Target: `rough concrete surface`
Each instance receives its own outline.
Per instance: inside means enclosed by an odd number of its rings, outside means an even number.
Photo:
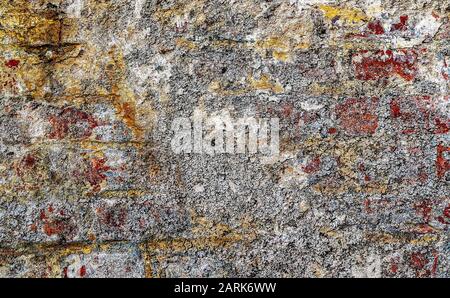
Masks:
[[[450,38],[450,2],[446,0],[273,0],[168,0],[1,0],[0,9],[0,277],[450,277],[450,201],[448,184],[450,165],[449,114]],[[178,117],[191,117],[196,109],[208,115],[227,112],[233,117],[279,118],[279,155],[175,153],[171,145],[173,120]]]

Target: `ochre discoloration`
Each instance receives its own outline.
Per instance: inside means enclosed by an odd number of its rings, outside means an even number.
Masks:
[[[356,23],[360,23],[368,20],[368,18],[363,11],[357,8],[343,7],[334,6],[326,5],[319,5],[320,10],[322,11],[327,19],[331,21],[337,20],[341,20],[347,22],[351,24]]]
[[[241,277],[258,276],[313,277],[448,277],[448,230],[450,226],[450,203],[448,194],[449,150],[449,16],[443,1],[319,1],[182,1],[13,0],[0,2],[0,277]],[[278,119],[280,148],[271,155],[246,153],[176,153],[173,147],[174,120],[186,120],[186,136],[199,137],[195,109],[204,115],[227,115],[235,119]],[[200,144],[221,144],[217,136]],[[211,131],[204,118],[202,136]],[[245,131],[246,138],[251,136],[250,126]]]

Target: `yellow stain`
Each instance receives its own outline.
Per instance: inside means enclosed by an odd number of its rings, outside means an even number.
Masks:
[[[322,4],[323,5],[319,5],[320,11],[321,9],[327,19],[332,20],[337,17],[339,17],[339,19],[349,23],[357,23],[368,20],[368,18],[360,9],[352,8],[341,8],[339,7]]]
[[[410,244],[415,245],[425,245],[431,242],[434,242],[438,240],[439,238],[435,235],[425,235],[425,236],[415,239],[411,240],[410,243]]]
[[[263,37],[252,45],[259,54],[263,57],[270,56],[276,61],[287,62],[291,61],[295,51],[309,49],[311,38],[314,34],[314,25],[310,20],[302,19],[296,19],[286,20],[279,14],[279,20],[276,20],[266,27],[256,29],[257,35]]]
[[[286,36],[273,36],[256,42],[255,47],[256,45],[256,50],[262,53],[266,50],[271,51],[272,56],[275,60],[285,62],[291,59],[291,51],[299,49],[303,50],[309,48],[310,44],[307,42],[299,42],[295,43],[290,37]]]
[[[308,42],[301,42],[297,44],[296,44],[294,48],[295,49],[306,50],[310,48],[311,44]]]
[[[250,76],[248,80],[251,87],[255,90],[268,90],[273,92],[277,94],[284,92],[284,89],[280,83],[276,82],[272,82],[272,81],[268,75],[265,74],[260,77],[260,79],[256,79]]]
[[[26,12],[11,11],[2,15],[0,19],[0,35],[1,41],[10,44],[28,44],[32,45],[53,44],[57,44],[59,41],[61,28],[60,23],[61,21],[54,16],[42,14],[38,14],[26,11]]]
[[[290,58],[290,56],[288,52],[280,51],[274,51],[272,54],[274,59],[285,62]]]
[[[262,49],[266,50],[267,49],[272,50],[272,57],[276,60],[285,62],[286,61],[290,58],[290,55],[289,50],[290,52],[289,42],[283,38],[279,37],[270,37],[262,41],[257,42],[256,46],[261,48]]]
[[[116,113],[131,130],[137,140],[141,140],[143,137],[144,130],[136,121],[137,114],[136,99],[126,80],[126,65],[121,51],[114,47],[109,52],[111,62],[107,68],[107,74],[109,79],[112,84],[111,93],[114,99],[113,103]]]
[[[326,226],[319,228],[319,232],[320,232],[325,235],[329,237],[336,238],[342,238],[343,234],[339,232],[335,230],[334,230],[330,227]]]
[[[189,50],[193,50],[197,48],[197,45],[195,43],[184,38],[177,38],[176,40],[176,44],[178,47],[185,48]]]
[[[423,245],[427,245],[431,242],[435,242],[439,240],[439,237],[436,235],[427,235],[416,237],[418,238],[410,239],[405,235],[399,234],[401,235],[396,235],[388,233],[374,233],[367,236],[369,240],[376,242],[385,244],[404,243],[408,243],[412,245],[423,246]]]
[[[273,49],[282,50],[286,51],[289,50],[289,45],[287,42],[287,41],[282,38],[278,37],[270,37],[264,40],[260,41],[259,40],[256,44],[257,46],[262,48],[265,49]]]

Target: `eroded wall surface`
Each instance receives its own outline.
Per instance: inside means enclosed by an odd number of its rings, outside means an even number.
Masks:
[[[450,4],[448,0],[348,0],[222,1],[90,0],[13,0],[0,2],[0,277],[267,277],[449,277],[450,242],[449,147]],[[280,154],[272,157],[244,154],[175,154],[171,147],[171,123],[175,117],[191,117],[195,108],[208,114],[226,111],[235,118],[250,116],[280,119]]]

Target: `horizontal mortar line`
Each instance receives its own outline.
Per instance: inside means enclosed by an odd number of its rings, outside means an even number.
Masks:
[[[360,43],[368,45],[379,44],[385,44],[390,42],[394,42],[394,40],[386,39],[388,40],[378,39],[363,38],[357,37],[353,38],[339,37],[334,37],[336,38],[329,39],[327,40],[336,41],[350,43]],[[426,43],[420,42],[416,44],[412,45],[406,48],[411,48],[426,44],[428,45],[440,42],[445,43],[447,42],[447,40],[443,38],[439,39],[433,39],[429,42]],[[334,45],[330,45],[330,47],[341,47],[344,45],[338,44]],[[406,47],[398,47],[398,49],[401,49]],[[392,49],[397,49],[395,48],[389,48]],[[323,44],[324,42],[320,43]]]
[[[134,202],[134,200],[142,199],[142,196],[151,195],[158,195],[158,191],[149,192],[151,191],[147,191],[137,195],[131,195],[127,196],[118,194],[117,195],[111,194],[112,195],[96,193],[91,195],[85,196],[87,195],[79,194],[71,195],[69,199],[60,199],[57,201],[64,202],[77,202],[81,205],[88,205],[92,203],[96,200],[101,200],[105,199],[117,201],[125,199],[129,202]],[[23,204],[40,202],[49,196],[44,195],[35,196],[31,199],[27,199],[25,200],[23,199],[19,202],[23,202]],[[0,190],[0,197],[1,195],[0,201],[5,202],[12,201],[13,195],[9,195],[5,193],[5,191]],[[28,193],[21,196],[26,196],[30,194]]]
[[[64,104],[64,102],[64,101],[68,101],[65,104],[70,103],[77,100],[84,100],[83,104],[84,103],[92,103],[105,102],[109,102],[120,99],[120,95],[114,94],[105,94],[107,95],[101,94],[73,94],[73,95],[51,96],[44,97],[42,98],[44,99],[39,101],[46,102],[52,101],[55,103]],[[90,99],[94,101],[87,101],[85,100]]]
[[[94,140],[72,139],[69,140],[51,140],[32,143],[28,148],[32,148],[41,146],[52,145],[78,145],[82,144],[91,145],[106,145],[104,146],[110,145],[123,146],[130,145],[128,146],[144,145],[154,143],[150,141],[102,141]],[[153,149],[157,149],[157,147],[152,147]],[[79,148],[82,149],[90,149],[88,148]]]
[[[96,196],[103,196],[112,197],[116,194],[120,196],[121,195],[126,194],[129,196],[136,196],[148,194],[155,194],[155,191],[150,189],[140,188],[135,188],[131,189],[127,189],[107,190],[101,190],[98,194],[97,192]]]
[[[136,241],[122,239],[120,240],[105,240],[100,242],[90,241],[83,241],[67,243],[49,242],[33,242],[18,242],[17,245],[11,246],[0,246],[0,256],[11,256],[15,257],[27,254],[31,254],[60,253],[60,255],[66,255],[74,253],[82,253],[86,254],[95,250],[104,251],[113,246],[128,245],[132,245],[141,251],[150,249],[155,250],[161,249],[166,250],[166,249],[171,250],[171,246],[186,242],[188,243],[205,242],[205,249],[210,246],[207,242],[215,239],[222,240],[225,242],[235,242],[244,241],[244,239],[237,239],[232,235],[225,236],[215,235],[209,235],[209,236],[186,238],[173,238],[155,239],[149,238]],[[211,244],[213,247],[222,245],[219,244]],[[158,247],[158,244],[162,244],[162,247]],[[168,245],[168,248],[163,247]]]
[[[22,14],[36,13],[40,15],[45,14],[66,15],[66,13],[62,10],[58,9],[42,8],[19,8],[16,7],[5,10],[2,15],[7,14]]]
[[[37,44],[17,43],[0,43],[1,48],[2,47],[18,47],[34,49],[39,49],[44,48],[42,49],[51,48],[56,48],[69,47],[86,45],[86,43],[66,42],[62,42],[64,43],[49,43]]]
[[[51,107],[62,107],[70,105],[80,106],[78,105],[80,104],[111,103],[115,100],[120,98],[120,96],[115,94],[109,94],[105,95],[99,94],[77,94],[73,95],[51,96],[45,96],[38,98],[33,98],[32,92],[27,92],[21,95],[10,96],[6,96],[0,97],[6,100],[12,100],[16,99],[19,100],[24,99],[22,100],[28,99],[27,103],[32,102],[32,103],[45,104]],[[77,103],[76,100],[81,100],[84,102]],[[88,98],[92,100],[93,101],[88,101]]]
[[[29,253],[35,253],[50,252],[55,251],[70,250],[69,253],[75,252],[78,250],[82,251],[88,249],[98,249],[102,250],[101,246],[106,245],[112,245],[131,244],[137,246],[145,244],[150,240],[135,241],[127,240],[106,240],[100,242],[84,241],[72,242],[68,243],[48,242],[18,242],[17,245],[11,246],[2,246],[0,243],[0,256],[18,256]]]

